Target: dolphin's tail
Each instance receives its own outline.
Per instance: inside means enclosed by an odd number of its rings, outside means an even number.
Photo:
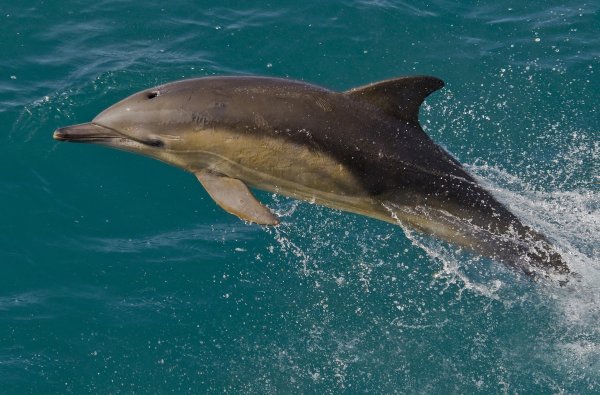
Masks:
[[[513,215],[506,211],[503,216],[490,217],[478,210],[446,204],[442,207],[431,205],[411,205],[388,201],[383,201],[382,205],[387,211],[391,218],[390,222],[396,222],[458,245],[477,253],[503,263],[528,275],[536,278],[545,277],[551,274],[562,276],[569,274],[569,267],[550,242],[541,234],[529,227],[524,225]]]
[[[554,246],[548,241],[546,237],[531,228],[527,226],[523,226],[524,233],[516,234],[514,242],[517,247],[517,254],[516,259],[521,269],[531,275],[536,276],[539,271],[546,272],[551,272],[555,274],[566,275],[570,273],[570,269],[562,257],[556,250]]]

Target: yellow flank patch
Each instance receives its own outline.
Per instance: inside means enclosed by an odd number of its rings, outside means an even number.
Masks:
[[[186,133],[181,140],[170,141],[163,154],[165,160],[194,172],[206,170],[240,180],[255,188],[313,202],[333,208],[349,211],[378,218],[389,216],[379,203],[370,197],[354,174],[343,164],[326,154],[282,138],[244,134],[221,129],[208,129]]]

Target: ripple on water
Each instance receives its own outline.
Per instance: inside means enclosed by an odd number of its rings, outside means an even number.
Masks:
[[[182,261],[224,257],[232,252],[224,247],[225,242],[243,242],[251,239],[259,230],[253,226],[238,226],[232,229],[231,224],[205,224],[197,225],[190,229],[162,231],[158,233],[139,237],[126,237],[122,238],[106,237],[83,237],[71,240],[72,248],[110,254],[115,253],[138,254],[170,251],[169,261]]]

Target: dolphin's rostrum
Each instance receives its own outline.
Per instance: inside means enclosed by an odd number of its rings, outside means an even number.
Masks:
[[[302,82],[266,77],[209,77],[173,82],[134,94],[103,111],[89,123],[61,128],[53,133],[56,140],[100,144],[153,157],[194,173],[213,199],[227,211],[247,221],[268,225],[278,224],[277,216],[253,197],[248,186],[403,225],[438,237],[532,274],[539,269],[565,274],[569,272],[567,265],[545,237],[526,226],[474,180],[455,159],[430,139],[420,127],[418,119],[419,107],[428,95],[444,85],[440,79],[427,76],[410,76],[383,81],[340,93]]]

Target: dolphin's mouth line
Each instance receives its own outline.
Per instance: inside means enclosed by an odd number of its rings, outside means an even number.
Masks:
[[[157,138],[145,140],[133,138],[133,137],[125,135],[114,129],[91,122],[89,123],[79,124],[57,129],[53,134],[53,138],[58,141],[65,141],[79,143],[107,143],[112,141],[127,142],[134,142],[153,147],[161,147],[165,144],[163,141]]]

